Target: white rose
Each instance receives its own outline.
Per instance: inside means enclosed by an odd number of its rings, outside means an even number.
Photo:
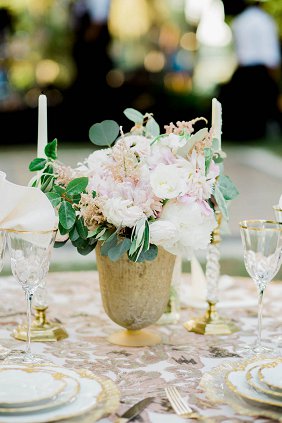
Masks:
[[[175,200],[167,203],[164,207],[161,215],[161,219],[166,220],[174,224],[178,229],[178,240],[172,244],[166,246],[169,251],[175,254],[182,254],[184,253],[188,259],[192,250],[206,249],[211,239],[211,233],[216,228],[217,223],[213,212],[208,215],[204,213],[202,208],[196,201],[188,202],[188,203],[176,201]]]
[[[179,236],[177,227],[171,222],[164,220],[157,220],[150,224],[150,242],[154,244],[163,246],[171,242],[175,242],[178,238]]]
[[[183,170],[178,168],[174,165],[169,165],[159,164],[152,172],[150,176],[150,180],[153,191],[156,196],[163,199],[171,199],[185,193],[186,188],[186,184],[184,178]]]
[[[103,207],[103,213],[109,223],[110,223],[117,227],[127,227],[131,228],[131,227],[135,226],[136,222],[141,219],[144,215],[142,209],[138,206],[133,205],[132,201],[128,200],[124,200],[119,197],[111,198],[106,201]]]

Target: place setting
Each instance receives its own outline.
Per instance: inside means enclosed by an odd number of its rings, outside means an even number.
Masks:
[[[260,220],[246,220],[239,223],[243,249],[244,262],[249,275],[256,284],[258,295],[257,330],[255,343],[236,346],[235,350],[242,358],[238,360],[227,361],[202,376],[199,387],[203,388],[208,399],[216,404],[228,404],[239,413],[244,415],[269,417],[282,422],[282,359],[281,350],[278,345],[270,342],[266,343],[262,338],[262,304],[264,292],[267,286],[272,280],[280,269],[282,258],[282,226],[280,221]]]
[[[0,386],[5,386],[5,390],[1,390],[0,399],[0,423],[41,423],[71,419],[80,415],[79,420],[84,422],[83,418],[91,418],[93,422],[105,415],[110,414],[116,411],[119,405],[119,392],[114,383],[108,379],[98,377],[90,371],[82,370],[75,370],[50,364],[51,365],[38,365],[34,366],[22,365],[7,365],[1,366],[0,373]]]
[[[101,417],[115,412],[119,406],[120,400],[119,390],[111,379],[97,375],[91,371],[79,368],[69,368],[56,364],[48,359],[44,354],[35,354],[32,350],[31,333],[32,311],[32,299],[42,281],[48,274],[58,228],[56,214],[51,204],[43,192],[35,187],[28,187],[17,185],[6,180],[6,175],[1,171],[0,178],[0,192],[5,194],[6,203],[0,206],[0,226],[5,229],[0,229],[0,263],[2,271],[5,252],[8,254],[13,277],[25,294],[27,311],[26,316],[26,346],[24,350],[17,348],[1,348],[0,383],[0,423],[43,423],[63,420],[84,422],[95,421]]]

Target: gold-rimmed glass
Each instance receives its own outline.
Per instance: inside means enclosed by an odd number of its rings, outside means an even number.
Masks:
[[[266,287],[278,272],[281,265],[282,257],[282,223],[274,221],[262,220],[245,220],[239,223],[240,227],[240,231],[244,253],[244,261],[247,272],[255,283],[258,291],[258,320],[257,339],[255,345],[247,348],[254,353],[259,353],[270,352],[271,348],[262,345],[261,335],[262,325],[263,298]]]
[[[282,223],[282,208],[281,208],[278,203],[277,205],[274,205],[273,208],[276,222]],[[281,335],[277,337],[276,342],[279,348],[280,347],[281,349],[282,345],[282,335]]]
[[[22,288],[25,294],[27,307],[26,320],[27,318],[27,341],[26,350],[24,354],[17,357],[15,356],[11,359],[15,362],[18,361],[32,363],[38,363],[45,360],[31,354],[31,321],[32,299],[35,292],[42,281],[49,271],[50,260],[57,230],[43,231],[27,231],[7,230],[7,239],[8,249],[10,254],[11,268],[13,275]]]
[[[274,205],[273,208],[275,216],[275,220],[278,222],[282,223],[282,208],[278,205]]]

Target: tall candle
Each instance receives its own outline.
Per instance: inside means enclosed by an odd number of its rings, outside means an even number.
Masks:
[[[215,98],[213,98],[212,101],[212,121],[213,137],[217,139],[219,144],[219,149],[221,149],[221,144],[222,124],[222,107],[220,102]]]
[[[37,157],[45,157],[44,149],[48,142],[47,125],[47,99],[46,95],[42,94],[40,94],[38,100],[38,129],[37,150]]]

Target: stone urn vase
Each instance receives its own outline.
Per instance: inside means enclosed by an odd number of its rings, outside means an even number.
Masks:
[[[106,256],[102,256],[100,250],[99,242],[96,248],[96,257],[102,301],[106,313],[112,321],[126,329],[112,334],[108,339],[111,343],[126,346],[147,346],[157,344],[161,342],[161,337],[156,333],[144,329],[158,321],[166,308],[170,294],[170,288],[176,256],[169,253],[160,247],[156,260],[136,263],[129,260],[125,253],[116,263],[112,261]]]

